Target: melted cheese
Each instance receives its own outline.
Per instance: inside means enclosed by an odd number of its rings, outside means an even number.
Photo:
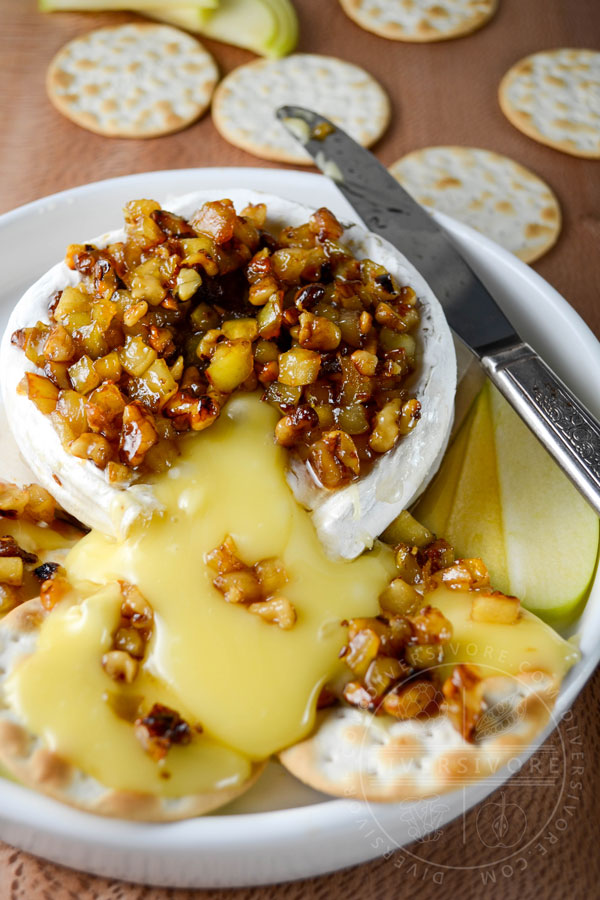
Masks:
[[[219,788],[243,783],[250,775],[251,766],[248,759],[203,734],[194,734],[190,745],[171,747],[165,766],[157,765],[144,751],[136,738],[131,724],[116,715],[109,699],[120,689],[105,674],[100,663],[102,654],[110,649],[113,633],[119,624],[121,599],[118,586],[112,585],[91,595],[80,603],[59,605],[46,620],[41,631],[36,652],[22,662],[8,681],[7,695],[12,707],[24,718],[32,732],[42,737],[48,746],[108,787],[171,796],[208,792]],[[152,702],[158,701],[184,710],[166,686],[155,684],[144,674],[126,693],[150,697]]]
[[[147,697],[146,709],[156,700],[177,709],[190,724],[201,723],[205,733],[236,752],[228,765],[241,778],[240,760],[261,759],[305,736],[312,729],[316,694],[344,665],[336,658],[345,638],[343,618],[377,614],[379,594],[394,572],[393,554],[382,546],[352,562],[335,562],[326,557],[307,512],[298,506],[285,482],[285,452],[273,443],[274,411],[254,396],[232,398],[218,423],[204,434],[184,441],[176,469],[156,480],[155,491],[166,512],[136,525],[121,543],[92,531],[72,550],[65,565],[70,579],[83,595],[90,593],[89,582],[102,585],[122,579],[137,585],[154,609],[155,627],[145,665],[128,692]],[[60,604],[41,627],[40,649],[12,675],[11,701],[34,733],[43,734],[49,744],[104,782],[170,793],[189,781],[185,790],[198,789],[199,779],[222,780],[227,763],[203,762],[204,774],[192,775],[200,758],[179,777],[175,770],[191,748],[172,748],[166,761],[173,778],[161,781],[152,775],[155,768],[133,737],[131,725],[116,717],[104,698],[108,692],[124,691],[104,674],[100,662],[116,627],[119,601],[115,587],[64,610]],[[298,621],[288,632],[268,624],[239,605],[228,604],[212,584],[215,573],[205,565],[204,554],[219,545],[228,533],[235,539],[241,559],[250,564],[273,555],[283,561],[289,579],[281,593],[295,605]]]
[[[471,619],[471,595],[441,586],[426,597],[429,604],[440,609],[453,625],[453,637],[445,647],[444,662],[449,668],[458,663],[471,663],[482,667],[486,675],[517,675],[525,672],[544,671],[560,682],[570,667],[577,661],[579,654],[573,644],[565,640],[548,625],[526,610],[521,608],[518,620],[512,624],[503,624],[476,622]]]
[[[62,522],[54,521],[51,527],[19,519],[0,518],[0,536],[11,535],[19,546],[28,552],[45,555],[50,551],[67,548],[74,545],[81,532]]]
[[[247,779],[253,759],[262,759],[308,735],[314,723],[315,698],[322,685],[346,669],[337,657],[346,635],[342,619],[378,614],[378,595],[395,572],[392,553],[382,545],[352,562],[332,561],[325,554],[307,512],[298,506],[285,482],[285,452],[273,442],[274,411],[253,396],[232,398],[218,423],[201,436],[184,441],[177,467],[156,481],[155,492],[166,513],[137,523],[121,543],[94,531],[71,551],[65,565],[81,599],[61,602],[43,624],[36,653],[21,662],[9,678],[8,698],[23,722],[61,754],[106,785],[169,795],[206,791]],[[525,668],[546,670],[560,679],[577,655],[573,648],[533,615],[523,612],[517,625],[487,625],[470,621],[470,597],[442,588],[426,598],[453,622],[454,636],[446,651],[446,663],[472,662],[515,674]],[[205,554],[220,544],[228,533],[234,538],[241,558],[249,564],[270,556],[282,559],[289,579],[282,592],[294,605],[299,619],[288,632],[267,624],[239,605],[228,604],[212,584],[214,573],[204,563]],[[132,686],[118,686],[102,671],[101,656],[109,649],[119,618],[120,598],[118,578],[137,584],[154,609],[155,625],[146,660]],[[171,748],[162,769],[147,756],[135,737],[131,723],[116,715],[114,699],[122,694],[142,699],[145,712],[156,701],[176,709],[191,725],[202,724],[203,735],[195,734],[191,745]]]

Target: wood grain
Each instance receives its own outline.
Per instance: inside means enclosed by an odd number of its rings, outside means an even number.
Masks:
[[[393,117],[389,130],[375,149],[386,165],[413,148],[440,143],[479,146],[507,154],[544,177],[559,196],[564,212],[564,230],[555,248],[533,267],[563,294],[596,333],[600,335],[600,163],[573,158],[532,141],[512,127],[501,114],[495,95],[500,77],[518,59],[537,50],[561,46],[591,46],[600,34],[600,4],[595,0],[502,0],[494,21],[468,38],[422,46],[389,42],[361,30],[346,18],[336,0],[296,0],[301,23],[301,50],[336,55],[363,66],[380,80],[392,97]],[[600,674],[596,675],[577,701],[571,724],[582,743],[570,745],[564,724],[568,763],[575,765],[575,753],[583,753],[585,770],[570,813],[564,813],[566,828],[560,831],[560,810],[553,819],[548,812],[561,797],[558,783],[526,785],[518,774],[504,790],[505,804],[516,804],[526,811],[530,822],[549,820],[539,842],[503,871],[479,835],[478,808],[445,828],[438,838],[390,858],[322,878],[275,887],[239,891],[181,892],[137,887],[71,872],[6,846],[0,846],[0,900],[85,900],[150,900],[200,898],[243,900],[351,898],[439,897],[442,892],[468,900],[493,895],[503,898],[569,900],[597,895],[600,867],[597,842],[600,783],[596,762],[600,753]],[[65,41],[94,27],[136,18],[128,14],[38,14],[34,0],[0,0],[0,120],[4,128],[0,140],[0,213],[52,192],[103,178],[158,169],[218,165],[271,165],[227,144],[214,129],[209,115],[180,134],[144,141],[108,139],[88,133],[60,116],[46,98],[44,80],[48,62]],[[224,73],[254,57],[244,51],[206,40]],[[548,760],[558,739],[556,733],[535,759]],[[462,865],[486,867],[464,871]]]

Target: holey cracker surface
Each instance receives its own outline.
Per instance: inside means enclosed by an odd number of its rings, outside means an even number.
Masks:
[[[455,146],[437,146],[425,148],[409,153],[391,166],[390,171],[405,188],[423,205],[443,212],[474,228],[527,262],[537,259],[556,242],[561,226],[561,210],[557,199],[548,185],[532,172],[509,158],[487,150]]]
[[[339,0],[348,16],[364,29],[389,39],[410,42],[428,42],[445,40],[464,36],[483,26],[493,15],[497,7],[497,0]]]
[[[71,41],[59,51],[50,64],[47,75],[47,90],[51,101],[58,110],[78,125],[94,132],[113,137],[150,138],[182,129],[199,117],[208,107],[218,76],[217,67],[212,57],[195,38],[170,26],[132,23],[127,25],[97,29]]]
[[[575,156],[600,159],[600,52],[594,50],[561,48],[536,53],[519,61],[506,73],[499,86],[499,101],[503,112],[513,125],[534,140]]]
[[[215,125],[224,138],[234,145],[262,158],[294,164],[312,164],[311,159],[274,116],[278,106],[289,104],[307,107],[330,119],[364,146],[370,146],[385,132],[390,116],[390,104],[386,93],[374,78],[361,68],[340,59],[312,54],[295,54],[280,60],[260,60],[238,67],[222,81],[215,93],[212,110]]]

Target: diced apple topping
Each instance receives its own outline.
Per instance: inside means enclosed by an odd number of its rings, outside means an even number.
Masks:
[[[392,541],[398,536],[415,539],[413,543],[399,542],[395,545],[397,574],[379,597],[381,612],[377,617],[352,619],[347,623],[348,639],[340,654],[352,674],[342,691],[342,697],[347,703],[373,712],[404,719],[433,714],[445,708],[454,724],[467,740],[473,739],[478,719],[482,712],[481,674],[475,666],[455,666],[450,677],[443,676],[444,648],[453,639],[452,625],[440,610],[431,605],[437,588],[464,591],[471,599],[471,619],[476,622],[507,625],[516,623],[519,617],[519,599],[492,590],[487,569],[480,558],[455,560],[453,548],[443,539],[436,539],[406,511],[386,530],[385,537]]]
[[[307,463],[323,487],[334,489],[355,480],[417,424],[421,407],[404,384],[414,370],[419,316],[414,290],[398,284],[383,267],[369,260],[357,260],[341,242],[344,229],[328,209],[318,209],[305,224],[268,233],[266,205],[248,206],[239,216],[229,199],[207,202],[188,220],[160,208],[156,201],[141,199],[125,205],[125,238],[104,248],[75,243],[67,249],[66,264],[80,275],[80,283],[58,292],[48,301],[49,320],[15,332],[12,339],[36,370],[27,373],[20,388],[52,422],[66,450],[104,470],[112,484],[128,483],[119,466],[131,470],[131,480],[170,467],[177,455],[177,435],[211,427],[232,392],[263,389],[264,398],[282,414],[275,439]]]
[[[475,621],[496,624],[513,624],[519,619],[520,603],[518,598],[505,595],[497,590],[488,594],[483,592],[474,595],[471,607],[471,618]]]

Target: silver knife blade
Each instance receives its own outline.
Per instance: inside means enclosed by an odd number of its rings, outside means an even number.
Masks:
[[[277,112],[277,116],[290,132],[300,141],[322,171],[333,179],[341,192],[360,216],[367,228],[385,238],[402,251],[421,273],[441,302],[450,325],[455,332],[478,356],[482,356],[491,345],[516,340],[518,336],[491,296],[464,260],[450,243],[446,235],[430,214],[411,197],[376,158],[325,118],[309,110],[295,106],[283,106]]]
[[[277,112],[278,119],[304,147],[324,174],[330,177],[369,229],[385,238],[402,252],[424,276],[442,304],[449,323],[455,333],[478,357],[483,369],[593,508],[600,516],[600,423],[527,343],[521,339],[487,290],[432,217],[408,194],[371,153],[322,116],[299,106],[283,106]]]

